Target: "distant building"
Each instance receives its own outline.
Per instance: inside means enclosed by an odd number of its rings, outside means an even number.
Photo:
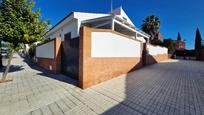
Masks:
[[[162,34],[161,33],[157,33],[155,37],[156,40],[162,40],[163,38]]]
[[[183,40],[175,40],[174,43],[176,47],[176,50],[185,50],[185,40],[181,41]]]

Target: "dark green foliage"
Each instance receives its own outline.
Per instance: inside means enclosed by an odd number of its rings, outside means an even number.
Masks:
[[[181,41],[181,36],[179,31],[178,34],[177,40],[180,41]]]
[[[195,50],[198,51],[202,48],[202,40],[200,32],[198,28],[197,28],[196,32],[195,43]]]
[[[181,57],[195,57],[196,55],[196,54],[195,50],[176,50],[174,54],[175,55]]]
[[[159,39],[157,38],[158,36],[156,35],[160,32],[158,31],[160,27],[160,21],[158,17],[154,15],[149,15],[151,16],[147,16],[145,20],[143,20],[143,23],[141,28],[142,30],[150,35],[151,35],[150,42],[155,39]]]
[[[176,47],[173,40],[170,38],[168,39],[164,39],[164,46],[168,48],[168,52],[169,54],[173,54],[175,52],[176,48]]]
[[[202,44],[202,40],[200,32],[198,28],[197,27],[195,40],[195,45],[196,59],[199,60],[200,60],[200,49],[204,48],[203,47]]]
[[[155,45],[164,46],[164,43],[160,40],[155,40],[157,39],[153,40],[152,39],[151,44]]]
[[[31,44],[37,41],[41,41],[43,39],[44,35],[47,30],[48,26],[48,21],[45,21],[41,19],[40,10],[35,11],[32,11],[33,5],[34,7],[34,2],[29,0],[30,1],[24,0],[2,0],[0,3],[0,39],[6,42],[8,42],[12,44],[14,49],[20,45],[21,44]]]
[[[31,0],[0,0],[0,41],[4,41],[9,43],[9,49],[11,49],[9,57],[7,66],[5,71],[3,74],[2,81],[5,81],[7,74],[8,74],[12,58],[13,55],[16,50],[17,52],[22,45],[23,44],[31,44],[38,41],[42,41],[47,30],[49,26],[49,25],[48,21],[41,20],[41,16],[40,11],[41,10],[33,11],[33,7],[35,3]]]
[[[0,68],[3,67],[2,60],[2,54],[1,56],[2,49],[1,51],[2,44],[0,39]]]

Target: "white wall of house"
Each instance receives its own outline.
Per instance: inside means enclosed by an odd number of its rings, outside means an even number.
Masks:
[[[90,13],[78,12],[74,12],[74,18],[82,21],[91,19],[103,17],[111,15],[109,14],[95,13]]]
[[[62,42],[64,39],[64,35],[67,33],[71,32],[71,38],[74,38],[79,37],[80,32],[80,28],[82,25],[82,21],[93,19],[109,16],[112,14],[106,13],[108,14],[100,13],[90,13],[78,12],[74,12],[69,15],[69,16],[64,19],[46,34],[47,36],[47,38],[53,39],[57,37],[60,38],[62,38]],[[124,18],[126,18],[129,23],[133,26],[135,26],[134,25],[127,15],[123,10],[121,7],[117,9],[112,12],[123,19]],[[141,40],[144,42],[146,42],[143,39]],[[142,32],[141,35],[143,35]],[[142,39],[137,39],[140,40]]]
[[[141,57],[142,55],[142,50],[143,46],[141,42],[127,38],[123,36],[118,35],[110,32],[92,32],[91,37],[91,57]]]
[[[156,46],[152,46],[154,45],[147,44],[147,50],[149,55],[155,55],[164,54],[168,54],[168,49],[164,47]]]
[[[78,20],[77,34],[79,35],[80,31],[80,27],[82,26],[82,21],[88,20],[92,19],[99,18],[111,15],[109,14],[95,13],[90,13],[78,12],[74,12],[74,18]]]
[[[64,40],[64,35],[67,33],[71,32],[71,38],[74,38],[79,36],[78,31],[78,21],[75,19],[71,21],[64,25],[56,31],[51,33],[51,34],[48,35],[48,38],[54,39],[54,38],[59,37],[63,40],[62,41]]]
[[[54,59],[54,41],[52,41],[47,43],[46,43],[37,47],[36,48],[36,57],[41,58],[47,58]]]
[[[71,38],[75,38],[79,36],[80,26],[81,28],[81,23],[82,21],[91,19],[107,16],[110,14],[106,14],[92,13],[88,13],[74,12],[73,15],[72,15],[63,21],[50,31],[47,34],[47,38],[49,38],[53,39],[57,37],[58,37],[62,38],[62,42],[64,39],[64,35],[67,33],[71,32]]]

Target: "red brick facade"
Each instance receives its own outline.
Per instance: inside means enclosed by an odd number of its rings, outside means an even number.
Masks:
[[[185,41],[182,41],[178,40],[174,42],[176,47],[176,50],[185,50]]]
[[[165,60],[169,59],[169,55],[167,54],[163,54],[151,55],[147,55],[147,51],[148,53],[147,49],[147,45],[152,45],[150,44],[144,43],[143,49],[144,55],[143,56],[144,60],[144,64],[142,65],[149,65],[157,63]],[[153,44],[152,46],[154,46]]]
[[[143,56],[139,57],[108,57],[104,58],[96,57],[91,57],[91,33],[94,32],[110,32],[118,35],[123,36],[128,39],[133,39],[130,37],[111,30],[103,29],[95,29],[87,27],[83,27],[80,29],[79,50],[79,86],[84,89],[97,84],[104,81],[111,79],[118,76],[122,74],[125,74],[132,71],[142,67],[144,64],[144,60],[146,63],[146,65],[156,63],[163,60],[168,59],[168,55],[164,55],[148,56],[144,55],[144,51]],[[61,71],[61,40],[59,39],[55,39],[54,45],[54,59],[41,58],[37,58],[38,61],[37,61],[39,65],[48,70],[50,70],[51,65],[52,66],[52,70],[51,71],[55,73],[60,73]],[[146,48],[146,44],[144,44],[144,49]]]
[[[79,71],[79,79],[80,87],[83,88],[87,88],[91,86],[95,85],[99,83],[113,78],[118,76],[122,74],[124,74],[142,67],[143,65],[143,59],[141,56],[140,58],[134,57],[108,58],[95,58],[91,57],[91,32],[111,32],[131,39],[133,39],[129,37],[111,30],[97,29],[90,28],[86,27],[82,27],[80,31],[80,57],[79,66],[80,64]],[[163,54],[165,55],[148,56],[142,55],[146,57],[146,63],[147,65],[159,62],[168,59],[168,54]],[[147,44],[144,44],[144,48],[146,48],[145,45]]]
[[[123,74],[127,73],[134,69],[136,69],[142,67],[142,59],[140,58],[96,58],[92,58],[91,55],[91,32],[99,31],[103,32],[106,31],[113,32],[113,33],[121,35],[120,33],[114,32],[110,30],[96,29],[92,29],[87,27],[83,27],[82,29],[81,27],[80,38],[80,59],[79,64],[80,62],[79,75],[79,79],[80,87],[83,88],[87,88],[91,86],[95,85],[101,82],[111,79],[120,75]]]
[[[154,56],[149,56],[151,55],[146,56],[146,65],[149,65],[157,63],[168,59],[168,55],[166,54],[161,54]]]

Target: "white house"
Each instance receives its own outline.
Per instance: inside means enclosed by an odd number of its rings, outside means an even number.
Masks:
[[[52,39],[58,37],[62,38],[63,41],[64,39],[64,35],[67,33],[71,32],[71,39],[79,37],[79,33],[80,27],[85,26],[87,26],[95,28],[107,29],[111,29],[120,33],[130,36],[134,39],[137,39],[142,41],[145,42],[145,39],[149,39],[150,36],[144,32],[138,29],[129,18],[122,8],[123,7],[119,7],[111,12],[111,13],[104,14],[100,13],[92,13],[76,12],[72,12],[53,27],[50,30],[47,34],[47,38]]]
[[[82,88],[86,88],[99,83],[129,72],[141,67],[147,64],[152,64],[168,58],[167,53],[167,49],[156,46],[149,45],[148,43],[150,36],[136,27],[121,7],[114,10],[110,13],[103,14],[99,13],[94,13],[72,12],[53,27],[47,32],[46,37],[47,35],[46,41],[38,46],[36,50],[37,63],[44,68],[48,70],[52,71],[56,73],[61,73],[68,76],[73,78],[79,81],[79,86]]]

